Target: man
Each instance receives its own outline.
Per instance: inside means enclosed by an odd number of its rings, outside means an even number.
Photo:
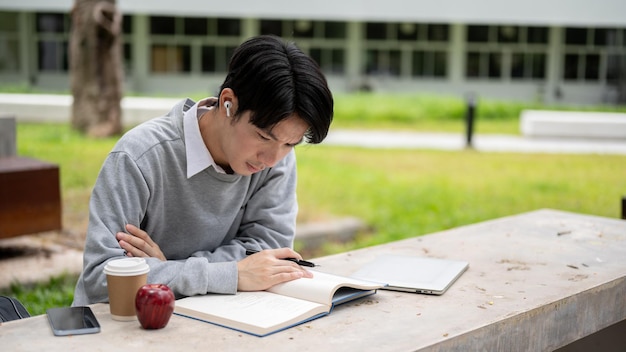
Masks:
[[[102,271],[107,261],[125,256],[145,257],[150,267],[148,282],[168,284],[178,297],[208,293],[234,293],[238,290],[263,290],[281,282],[310,277],[311,273],[285,258],[302,258],[292,250],[297,212],[295,146],[306,140],[310,143],[320,143],[326,136],[333,116],[333,97],[317,64],[294,45],[273,36],[260,36],[246,41],[232,55],[227,75],[217,98],[208,98],[196,103],[188,99],[180,102],[166,115],[141,124],[124,135],[105,160],[93,190],[90,202],[90,217],[84,255],[84,267],[75,289],[74,306],[108,301],[105,276]],[[262,251],[246,257],[246,249]]]

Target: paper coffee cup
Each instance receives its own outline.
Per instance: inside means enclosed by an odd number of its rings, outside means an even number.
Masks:
[[[144,258],[136,258],[128,258],[112,260],[105,265],[104,272],[107,276],[107,282],[109,298],[110,312],[113,319],[120,321],[129,321],[136,320],[135,301],[136,294],[140,287],[147,283],[147,275],[149,271],[149,267]]]

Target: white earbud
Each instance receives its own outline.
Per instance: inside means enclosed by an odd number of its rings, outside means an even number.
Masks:
[[[226,107],[226,113],[227,117],[230,117],[231,115],[230,109],[232,105],[233,104],[229,101],[227,101],[224,104],[225,109]]]

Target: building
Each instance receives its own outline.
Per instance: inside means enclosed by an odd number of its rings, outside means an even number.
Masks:
[[[570,104],[626,104],[626,0],[529,0],[523,1],[501,0],[376,1],[366,0],[268,0],[264,1],[244,0],[227,2],[190,0],[166,1],[116,0],[123,15],[125,91],[143,93],[215,92],[223,79],[231,50],[246,38],[259,34],[276,34],[291,39],[319,62],[334,92],[361,90],[393,92],[422,92],[462,96],[470,93],[487,98]],[[0,84],[28,86],[43,89],[65,89],[69,86],[67,49],[70,33],[72,0],[0,0]]]

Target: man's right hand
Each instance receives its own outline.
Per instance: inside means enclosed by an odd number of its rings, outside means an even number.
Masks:
[[[290,258],[303,259],[298,253],[288,248],[283,248],[279,249],[274,249],[264,250],[243,259],[237,263],[238,271],[238,291],[256,291],[265,290],[277,284],[302,278],[312,278],[313,274],[307,270],[295,263],[281,258]]]

